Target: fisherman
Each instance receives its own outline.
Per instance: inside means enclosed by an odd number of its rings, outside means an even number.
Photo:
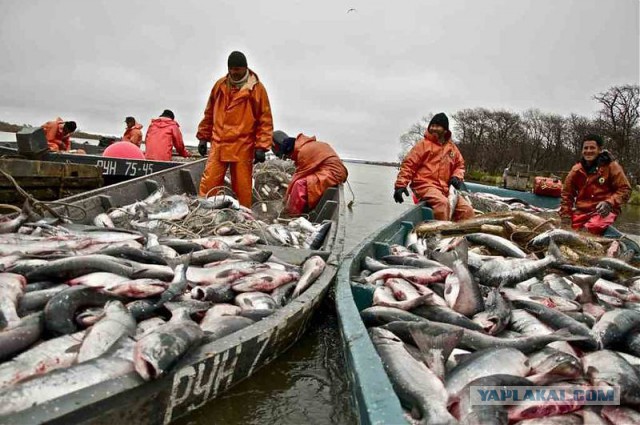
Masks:
[[[76,130],[77,126],[75,121],[63,121],[60,117],[55,120],[47,122],[40,127],[44,129],[49,150],[54,152],[63,151],[69,151],[71,146],[70,137],[72,133]]]
[[[273,153],[280,158],[290,158],[295,162],[296,170],[285,194],[287,212],[292,216],[298,216],[313,209],[318,203],[326,189],[345,182],[348,175],[348,171],[333,148],[328,143],[317,141],[314,136],[310,137],[300,133],[296,138],[290,137],[284,132],[278,130],[273,133]]]
[[[127,127],[122,137],[122,140],[130,142],[139,147],[140,147],[142,140],[142,131],[140,130],[144,127],[141,124],[137,123],[134,117],[128,116],[125,121]]]
[[[179,154],[183,157],[189,157],[192,155],[185,148],[181,131],[178,124],[175,120],[174,113],[170,110],[164,110],[162,114],[158,118],[152,119],[147,131],[145,140],[146,146],[145,155],[147,160],[171,161],[172,155],[173,146]]]
[[[449,220],[450,210],[448,199],[450,186],[460,190],[464,179],[465,165],[462,155],[451,139],[448,117],[443,113],[438,113],[433,117],[428,126],[423,140],[419,141],[406,156],[401,165],[395,185],[394,200],[398,203],[403,203],[403,193],[408,197],[407,187],[410,183],[411,188],[418,200],[426,203],[433,211],[435,220]],[[463,197],[459,197],[452,217],[453,221],[463,220],[474,216],[473,209]]]
[[[218,80],[213,87],[196,135],[199,142],[198,150],[203,157],[207,154],[207,145],[210,141],[212,148],[200,183],[199,192],[200,196],[207,196],[212,189],[223,186],[226,172],[230,168],[232,188],[242,206],[250,207],[252,202],[252,181],[253,163],[264,162],[266,152],[271,148],[273,133],[272,114],[266,90],[256,74],[248,68],[247,59],[243,53],[234,50],[228,57],[228,74]]]
[[[504,170],[502,176],[502,180],[503,188],[507,189],[507,180],[509,172],[509,166],[507,166]]]
[[[588,134],[583,138],[582,149],[582,158],[571,169],[564,182],[561,198],[560,216],[563,225],[571,226],[574,230],[586,229],[590,233],[601,235],[615,220],[620,213],[621,206],[629,200],[631,192],[631,187],[622,167],[612,156],[608,151],[603,149],[604,141],[600,135],[594,134]]]

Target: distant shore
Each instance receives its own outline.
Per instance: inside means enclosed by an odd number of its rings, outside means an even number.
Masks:
[[[22,125],[12,124],[0,121],[0,132],[16,133],[24,127],[35,127],[27,124]],[[114,137],[112,136],[106,136],[89,133],[78,131],[71,136],[74,138],[90,139],[94,140],[98,140],[103,137]]]
[[[370,165],[387,166],[392,167],[396,167],[396,168],[400,166],[400,162],[395,162],[373,161],[368,160],[352,159],[344,159],[343,157],[342,161],[348,163],[357,163]]]

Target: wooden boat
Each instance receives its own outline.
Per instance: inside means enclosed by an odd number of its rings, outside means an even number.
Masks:
[[[37,199],[43,201],[51,201],[99,188],[103,185],[103,179],[100,170],[94,166],[78,164],[64,164],[45,161],[14,159],[0,159],[0,170],[10,175],[19,186]],[[24,197],[16,189],[15,183],[5,176],[0,174],[0,203],[16,205],[21,206],[24,201]]]
[[[21,155],[17,148],[13,147],[3,146],[7,144],[3,142],[0,146],[0,154],[11,157],[23,159],[23,161],[32,160],[43,161],[60,164],[60,166],[67,164],[79,166],[91,166],[98,167],[101,171],[105,186],[117,183],[172,168],[183,164],[183,162],[169,161],[158,161],[134,159],[114,158],[106,157],[102,156],[102,152],[95,152],[92,154],[77,154],[61,152],[44,152],[35,157],[26,157]]]
[[[49,151],[46,138],[42,128],[25,127],[16,133],[16,142],[0,142],[0,154],[13,157],[34,160],[55,162],[65,164],[80,164],[96,166],[101,168],[105,186],[158,172],[180,165],[183,162],[165,161],[159,161],[104,157],[103,153],[105,147],[71,142],[71,149],[83,149],[86,154],[75,154],[71,152],[53,152]]]
[[[341,336],[352,394],[352,398],[361,424],[390,424],[407,423],[402,408],[378,354],[360,317],[360,311],[372,306],[374,288],[351,283],[351,277],[360,274],[362,260],[367,256],[379,258],[390,254],[390,246],[394,244],[404,244],[408,233],[420,222],[433,220],[432,210],[418,204],[366,238],[349,253],[345,255],[336,277],[335,301]],[[483,192],[506,197],[514,197],[518,196],[533,205],[541,207],[554,208],[558,206],[557,198],[540,197],[531,193],[526,193],[477,184],[467,183],[467,188],[473,192]],[[626,235],[625,244],[640,254],[640,249],[637,244],[638,239],[636,235]],[[611,227],[609,236],[618,237],[623,234]]]
[[[280,247],[267,247],[287,262],[300,264],[313,253],[323,256],[327,262],[324,272],[304,293],[270,316],[244,329],[199,347],[184,357],[169,375],[155,381],[145,382],[135,372],[52,400],[7,417],[0,417],[0,424],[46,423],[57,424],[81,423],[104,424],[166,424],[204,405],[240,381],[248,378],[257,370],[266,365],[293,345],[305,332],[312,316],[319,307],[335,276],[342,252],[344,237],[344,216],[343,187],[328,188],[319,204],[310,216],[311,221],[333,220],[333,224],[320,251]],[[144,198],[162,184],[168,194],[188,193],[195,195],[206,160],[200,160],[164,171],[65,199],[63,201],[80,207],[87,213],[86,217],[78,217],[80,222],[89,222],[96,215],[112,207],[125,205]],[[72,208],[60,207],[57,211],[78,215]]]
[[[82,143],[75,141],[72,138],[71,143],[71,149],[74,150],[83,149],[88,155],[101,155],[106,147],[90,144],[87,142]],[[8,141],[0,142],[0,147],[8,148],[18,150],[17,142]]]

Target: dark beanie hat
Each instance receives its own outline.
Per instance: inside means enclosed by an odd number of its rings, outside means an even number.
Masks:
[[[238,51],[234,51],[229,55],[228,60],[228,68],[237,67],[247,67],[247,60],[244,54]]]
[[[160,117],[166,117],[172,119],[172,120],[175,119],[174,113],[170,110],[166,109],[168,110],[164,110]]]
[[[443,112],[435,114],[429,123],[428,129],[432,124],[441,125],[445,130],[449,130],[449,122],[448,118]]]
[[[272,150],[276,155],[285,154],[290,154],[293,150],[295,143],[296,139],[287,135],[284,131],[277,130],[273,132],[273,145]]]
[[[63,126],[63,129],[69,132],[75,132],[77,128],[77,126],[75,121],[66,121]]]
[[[593,134],[588,134],[583,137],[583,143],[586,141],[595,141],[600,148],[604,145],[604,140],[602,136],[595,134],[591,133]]]

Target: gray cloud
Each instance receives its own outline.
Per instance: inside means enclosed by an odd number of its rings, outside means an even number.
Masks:
[[[469,107],[503,108],[519,111],[535,107],[549,112],[591,115],[598,108],[591,96],[616,84],[639,83],[639,8],[637,0],[429,0],[381,1],[349,0],[260,2],[255,0],[206,2],[187,0],[181,2],[45,0],[22,2],[0,0],[0,88],[0,120],[38,124],[57,116],[76,120],[82,130],[120,135],[125,115],[134,115],[145,125],[165,108],[173,109],[187,139],[192,141],[212,84],[226,72],[226,59],[231,50],[241,50],[266,86],[272,104],[275,126],[292,133],[300,131],[330,142],[343,156],[387,160],[398,153],[397,137],[427,112],[451,112]]]

